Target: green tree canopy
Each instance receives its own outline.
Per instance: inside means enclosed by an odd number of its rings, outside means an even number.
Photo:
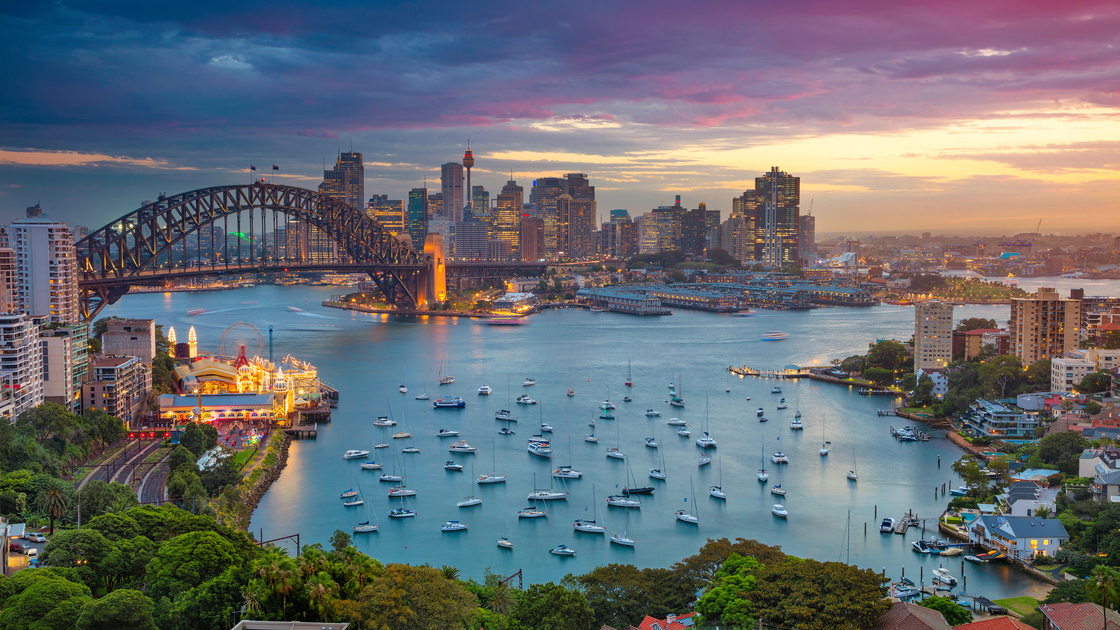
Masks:
[[[610,564],[598,567],[580,576],[566,576],[562,584],[569,587],[573,585],[579,588],[586,598],[594,613],[596,626],[607,625],[615,627],[637,626],[646,615],[661,618],[687,608],[694,595],[677,580],[673,571],[661,568],[650,568],[640,569],[630,564]]]
[[[910,353],[905,345],[893,341],[885,340],[877,343],[867,354],[866,367],[876,367],[894,371],[902,369],[910,357]]]
[[[594,614],[584,595],[580,591],[567,588],[552,582],[542,584],[533,584],[521,594],[514,609],[510,615],[511,621],[518,627],[537,630],[587,630],[593,624]]]
[[[36,505],[38,509],[47,514],[50,522],[49,531],[53,535],[55,521],[65,516],[70,507],[73,490],[71,485],[59,479],[52,478],[36,498]]]
[[[697,553],[674,564],[671,569],[682,583],[682,588],[690,589],[693,593],[707,586],[733,553],[743,557],[751,557],[765,564],[771,564],[784,561],[787,557],[781,550],[780,546],[769,546],[752,539],[737,538],[732,542],[726,538],[708,539],[706,543]]]
[[[947,623],[951,626],[955,626],[965,624],[971,622],[973,618],[972,612],[961,606],[948,597],[936,596],[926,598],[921,602],[921,606],[935,610],[941,613]]]
[[[121,589],[86,604],[77,620],[76,630],[117,630],[126,628],[130,630],[158,630],[153,620],[153,601],[138,590]]]
[[[231,543],[215,532],[206,531],[183,534],[162,544],[158,552],[147,567],[148,592],[155,599],[166,595],[172,597],[185,590],[195,587],[220,574],[229,567],[240,562],[235,548]]]
[[[1111,373],[1105,370],[1101,370],[1086,374],[1076,388],[1078,392],[1085,394],[1092,394],[1105,392],[1109,390],[1111,386]]]
[[[18,593],[7,598],[3,603],[3,611],[0,615],[0,626],[6,630],[71,630],[82,609],[92,601],[90,589],[85,585],[72,582],[56,574],[46,571],[33,571],[31,576],[19,583],[20,589]]]
[[[1056,465],[1064,473],[1077,474],[1078,460],[1087,443],[1077,432],[1065,431],[1044,437],[1039,444],[1037,455],[1044,463]]]
[[[876,620],[891,604],[885,597],[884,578],[873,571],[835,562],[820,562],[809,559],[790,559],[783,562],[764,566],[756,572],[757,587],[747,595],[752,604],[753,616],[770,624],[812,630],[848,630],[853,627],[872,628]]]
[[[876,367],[872,367],[864,370],[862,374],[863,378],[873,383],[880,385],[885,385],[891,383],[894,379],[894,372],[887,369]]]
[[[865,364],[865,357],[857,355],[853,355],[843,360],[839,366],[842,371],[850,373],[857,372],[862,372]]]
[[[752,615],[752,605],[748,595],[757,587],[757,579],[755,573],[764,566],[753,558],[745,558],[733,553],[716,574],[709,589],[696,603],[696,611],[701,615],[704,625],[724,625],[734,627],[746,627],[753,626],[756,620]]]
[[[478,607],[478,599],[458,582],[445,579],[440,570],[431,567],[390,564],[385,567],[383,574],[362,590],[359,598],[364,616],[371,628],[408,628],[418,630],[456,630],[468,627],[474,610]],[[533,628],[546,628],[545,624],[533,624]],[[581,630],[590,622],[590,610],[588,607],[588,618]]]
[[[976,318],[965,318],[958,322],[956,330],[966,332],[981,329],[994,329],[998,328],[996,320],[992,319]]]

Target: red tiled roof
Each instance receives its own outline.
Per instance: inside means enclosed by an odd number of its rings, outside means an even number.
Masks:
[[[694,625],[681,623],[676,620],[689,619],[695,615],[695,611],[675,617],[674,623],[668,624],[665,619],[657,619],[647,615],[637,627],[641,630],[653,630],[655,623],[662,630],[694,630]]]
[[[1107,332],[1110,331],[1120,331],[1120,324],[1106,323],[1107,324],[1102,324],[1097,327],[1098,330]]]
[[[1056,630],[1099,630],[1103,624],[1095,618],[1101,614],[1101,607],[1091,603],[1083,603],[1075,604],[1063,602],[1040,606],[1040,610],[1050,621]],[[1114,611],[1108,610],[1106,630],[1120,630],[1120,615]]]
[[[935,610],[917,605],[903,602],[898,602],[880,616],[875,622],[875,630],[950,630],[951,626],[945,621],[941,613]]]
[[[999,616],[952,627],[955,630],[1032,630],[1032,627],[1018,620],[1008,616]]]

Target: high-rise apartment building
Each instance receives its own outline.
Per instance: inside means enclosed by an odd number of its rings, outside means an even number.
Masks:
[[[537,261],[544,258],[544,223],[541,218],[533,217],[523,212],[521,220],[519,243],[520,247],[520,259],[526,262]]]
[[[427,222],[430,217],[428,201],[428,192],[426,188],[415,188],[409,191],[408,200],[407,215],[408,223],[407,228],[415,249],[421,252],[427,233]]]
[[[1052,287],[1039,287],[1036,294],[1023,298],[1012,298],[1010,328],[1012,353],[1019,357],[1025,366],[1042,359],[1060,357],[1077,349],[1080,341],[1080,318],[1081,300],[1061,298]]]
[[[488,245],[488,226],[480,221],[473,220],[459,223],[455,225],[454,244],[455,259],[461,261],[483,261],[487,259]]]
[[[12,223],[10,236],[12,247],[15,251],[17,279],[18,310],[33,316],[42,316],[55,323],[77,323],[81,321],[79,310],[76,253],[71,232],[66,224],[47,215],[40,215],[35,217],[18,219]]]
[[[37,320],[23,313],[0,314],[0,354],[0,413],[7,414],[8,422],[14,422],[18,415],[44,402],[44,395],[42,375],[43,363],[43,350],[39,335],[39,325]]]
[[[43,356],[42,373],[44,400],[62,405],[72,412],[76,413],[81,411],[81,385],[88,371],[88,351],[89,341],[88,326],[84,324],[65,325],[54,324],[41,328],[40,336]]]
[[[567,187],[568,183],[566,178],[548,177],[534,180],[530,195],[530,202],[533,208],[531,213],[534,217],[542,219],[544,227],[545,248],[544,257],[548,260],[555,260],[557,256],[557,223],[558,219],[557,206],[557,201],[560,195],[567,193]]]
[[[367,204],[366,213],[370,218],[376,221],[393,234],[396,235],[406,232],[405,205],[404,200],[390,200],[387,195],[372,195]]]
[[[581,260],[592,258],[596,253],[593,244],[595,202],[594,198],[575,198],[567,193],[557,197],[557,257]]]
[[[441,165],[441,189],[443,205],[441,214],[453,223],[463,222],[464,192],[464,169],[462,164],[453,162]]]
[[[810,262],[814,260],[817,255],[815,237],[815,218],[812,214],[799,217],[798,231],[799,253],[803,261]]]
[[[800,178],[792,176],[782,171],[777,167],[772,167],[770,173],[755,179],[756,248],[755,257],[765,265],[779,267],[799,264],[798,243],[798,225],[800,194]]]
[[[623,221],[628,221],[632,219],[626,209],[612,209],[610,212],[610,222],[615,223]]]
[[[734,212],[720,227],[718,231],[718,247],[724,249],[735,259],[744,263],[754,261],[755,247],[755,232],[753,215],[749,215],[738,212]]]
[[[644,215],[639,215],[637,223],[638,254],[650,254],[660,252],[660,223],[654,213],[651,212]]]
[[[142,416],[148,392],[151,390],[151,369],[137,357],[117,356],[98,356],[90,362],[90,379],[83,386],[83,401],[85,409],[97,409],[119,418],[130,424]]]
[[[485,221],[489,215],[490,205],[490,196],[488,191],[482,186],[471,186],[472,198],[472,218],[474,218]]]
[[[511,255],[520,258],[520,221],[523,211],[523,188],[513,180],[509,180],[497,197],[495,208],[491,211],[490,224],[490,235],[491,239],[505,240],[509,243]]]
[[[914,364],[914,369],[927,371],[944,369],[952,360],[953,320],[953,305],[937,301],[915,303]]]
[[[18,271],[15,250],[8,247],[0,247],[0,313],[5,314],[19,312],[18,277]]]
[[[704,203],[700,203],[697,209],[684,211],[681,218],[679,248],[682,252],[690,254],[703,254],[706,250],[706,244],[709,231],[709,214]]]

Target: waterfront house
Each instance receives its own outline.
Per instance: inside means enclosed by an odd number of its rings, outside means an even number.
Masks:
[[[1051,556],[1056,554],[1061,544],[1069,540],[1069,535],[1059,519],[1043,519],[1035,517],[1004,515],[982,515],[973,521],[969,529],[969,542],[988,548],[1005,552],[1009,557],[1025,560],[1036,554]]]
[[[1015,516],[1033,516],[1040,507],[1045,507],[1055,514],[1055,501],[1058,489],[1051,489],[1033,481],[1013,481],[999,498],[1003,505],[1003,513]]]
[[[942,614],[938,611],[915,604],[903,602],[897,602],[889,609],[880,615],[874,624],[874,630],[950,630],[951,626],[946,622]]]
[[[954,630],[1034,630],[1034,628],[1013,617],[1001,615],[952,627]]]
[[[1040,423],[1040,417],[1038,413],[1027,412],[1015,406],[981,399],[977,399],[961,417],[965,430],[975,436],[990,437],[1010,441],[1018,441],[1033,440],[1035,429]]]
[[[1044,604],[1038,608],[1044,616],[1042,630],[1120,630],[1120,614],[1112,610],[1107,610],[1107,615],[1102,615],[1102,607],[1093,603],[1080,603],[1076,604],[1065,602],[1050,604]]]

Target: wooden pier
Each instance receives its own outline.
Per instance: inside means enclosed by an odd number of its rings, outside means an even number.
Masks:
[[[732,373],[742,376],[752,376],[764,378],[793,379],[809,377],[809,374],[798,370],[762,370],[745,366],[740,367],[730,366],[726,369]]]
[[[317,429],[318,425],[317,423],[309,427],[305,426],[292,427],[285,429],[285,433],[295,439],[317,439]]]

